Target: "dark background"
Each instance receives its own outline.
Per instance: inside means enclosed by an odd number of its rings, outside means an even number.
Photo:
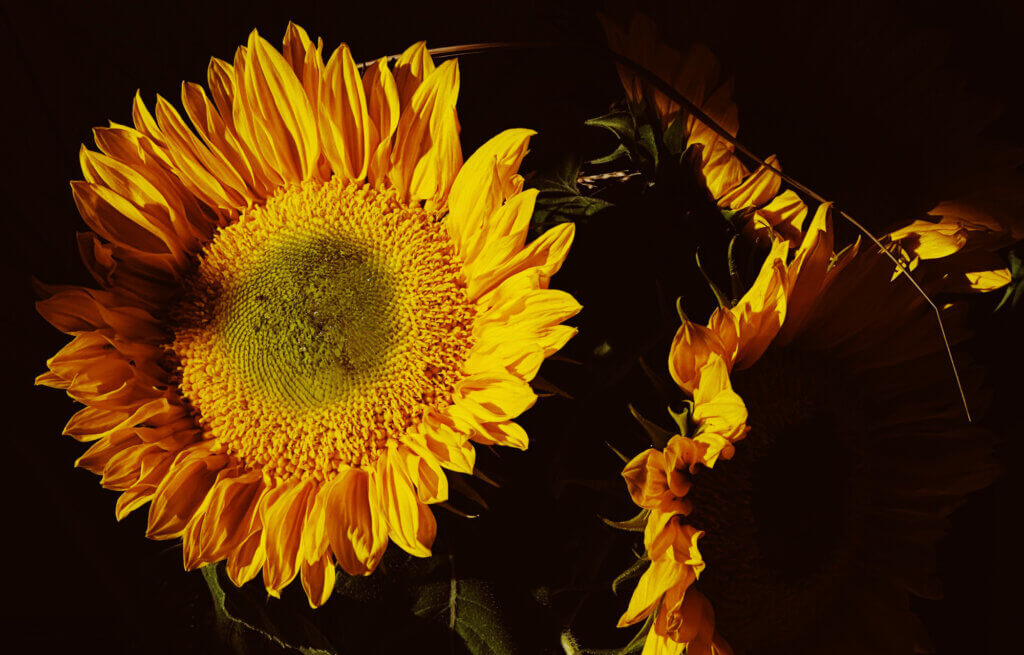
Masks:
[[[177,104],[181,80],[203,81],[209,55],[229,59],[253,27],[277,44],[291,19],[333,48],[344,39],[359,61],[399,52],[416,39],[437,46],[486,41],[544,40],[599,45],[603,37],[588,3],[508,2],[434,3],[332,2],[34,3],[3,2],[0,18],[4,84],[0,138],[3,144],[2,213],[8,248],[1,261],[6,311],[2,312],[5,429],[3,471],[5,629],[1,637],[45,652],[68,646],[139,652],[213,651],[217,643],[207,590],[199,574],[182,572],[180,547],[144,539],[145,512],[137,512],[119,525],[113,518],[114,493],[100,489],[94,476],[71,465],[84,448],[59,432],[75,407],[59,392],[32,387],[31,382],[66,339],[33,313],[30,274],[48,282],[89,283],[75,251],[74,232],[82,229],[67,183],[79,177],[78,144],[91,142],[90,127],[113,121],[129,124],[132,94],[139,88],[150,105],[158,92]],[[817,3],[722,3],[706,9],[689,2],[666,6],[665,28],[679,38],[703,38],[735,76],[742,140],[760,154],[778,153],[789,172],[875,228],[914,216],[969,184],[993,160],[1024,144],[1020,9],[986,0],[944,9],[923,2],[890,8],[883,2],[861,2],[830,10]],[[993,423],[1008,431],[999,454],[1008,473],[953,515],[953,531],[939,549],[947,599],[919,608],[941,653],[993,653],[1018,644],[1020,562],[1013,529],[1019,516],[1019,409],[1020,317],[998,321],[977,349],[993,366],[999,405]],[[562,148],[582,147],[581,120],[603,113],[622,93],[609,60],[591,48],[564,47],[463,57],[459,109],[466,155],[488,136],[506,127],[527,126],[540,131],[523,169],[540,166]],[[558,399],[534,423],[559,411]],[[600,448],[607,437],[595,434],[591,448]],[[600,461],[614,478],[616,461]],[[1018,339],[1014,350],[1004,351],[1007,337]]]

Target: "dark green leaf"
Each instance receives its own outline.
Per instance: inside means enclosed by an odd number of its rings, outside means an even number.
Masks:
[[[686,123],[685,119],[677,119],[668,126],[663,135],[663,141],[668,151],[674,155],[678,156],[682,154],[686,146]]]
[[[287,621],[275,621],[263,606],[256,603],[232,586],[226,590],[220,583],[216,565],[208,565],[200,569],[213,599],[217,622],[227,641],[232,644],[236,651],[245,652],[245,641],[240,632],[250,631],[280,646],[298,651],[304,655],[335,655],[335,650],[315,626],[303,617],[292,612]]]
[[[996,308],[996,312],[1005,305],[1009,303],[1011,307],[1015,309],[1024,291],[1024,259],[1014,251],[1010,251],[1008,254],[1009,269],[1011,274],[1011,280],[1007,287],[1001,300]]]
[[[586,125],[594,127],[600,127],[611,131],[622,143],[626,144],[636,142],[637,126],[636,122],[632,113],[627,111],[616,111],[603,116],[598,117],[585,121]]]
[[[608,155],[592,160],[588,163],[595,165],[599,165],[613,162],[629,154],[629,149],[624,144],[620,143],[613,152]]]
[[[458,636],[472,655],[513,655],[512,640],[503,623],[501,613],[485,582],[481,580],[458,578],[453,559],[446,579],[433,581],[418,588],[412,610],[415,615],[425,619],[444,622],[453,633]]]
[[[589,217],[610,206],[607,201],[585,195],[580,191],[577,181],[580,171],[581,160],[575,156],[568,156],[563,159],[554,170],[547,174],[539,176],[532,181],[532,185],[540,191],[532,220],[535,225],[547,226],[561,222],[574,221],[584,217]]]

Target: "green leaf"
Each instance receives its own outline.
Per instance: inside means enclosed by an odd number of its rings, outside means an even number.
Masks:
[[[534,225],[547,226],[558,223],[577,220],[591,216],[610,206],[606,201],[583,194],[576,183],[580,172],[581,160],[577,155],[568,155],[549,173],[535,178],[531,185],[538,189],[539,193],[532,221]]]
[[[637,137],[637,143],[645,152],[646,158],[653,162],[653,168],[656,170],[659,164],[658,147],[653,127],[649,124],[643,124],[638,128]]]
[[[678,118],[671,122],[663,134],[663,141],[668,151],[674,155],[681,156],[686,147],[686,120]]]
[[[413,613],[421,618],[444,622],[453,633],[458,636],[472,655],[513,655],[512,640],[502,621],[502,615],[485,581],[475,579],[460,579],[456,574],[454,558],[449,554],[449,573],[446,580],[433,581],[417,589],[415,602],[412,608]]]
[[[608,155],[591,160],[588,163],[595,165],[599,165],[613,162],[621,158],[629,155],[629,149],[624,144],[620,143],[613,152]]]
[[[288,622],[282,625],[275,621],[263,606],[255,603],[232,586],[227,590],[221,585],[216,565],[208,565],[201,568],[203,576],[212,596],[217,623],[224,636],[237,652],[246,652],[244,632],[248,631],[277,644],[282,647],[296,650],[305,655],[336,655],[335,650],[314,625],[298,614],[293,614]]]
[[[634,117],[632,113],[628,111],[617,111],[602,116],[590,119],[585,121],[585,125],[603,128],[611,131],[623,144],[634,143],[637,141],[637,125]]]
[[[1002,298],[997,306],[995,311],[999,311],[1004,305],[1008,304],[1015,309],[1024,291],[1024,259],[1014,251],[1012,249],[1008,254],[1009,269],[1011,274],[1011,280],[1006,289]]]
[[[619,110],[585,121],[585,125],[607,129],[619,140],[619,144],[611,154],[592,163],[607,163],[625,156],[649,178],[653,179],[658,166],[659,157],[658,140],[653,127],[647,119],[642,105],[631,105],[629,110]]]

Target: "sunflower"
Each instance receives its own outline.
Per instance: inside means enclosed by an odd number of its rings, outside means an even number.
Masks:
[[[619,625],[628,625],[655,614],[644,653],[772,653],[909,653],[927,646],[927,636],[909,608],[909,595],[937,598],[940,587],[934,573],[934,544],[948,527],[947,518],[969,492],[983,487],[995,477],[991,433],[967,423],[932,310],[909,283],[892,279],[892,262],[876,249],[855,244],[835,254],[830,205],[820,205],[799,247],[792,251],[778,234],[753,286],[735,305],[718,307],[706,326],[684,319],[671,347],[668,369],[690,401],[689,416],[663,452],[652,448],[633,459],[622,472],[634,500],[646,513],[645,545],[650,563]],[[954,342],[964,338],[962,305],[946,304],[942,312]],[[980,409],[976,370],[963,371],[972,410]],[[926,287],[932,294],[949,290],[949,278],[932,274]]]
[[[350,576],[371,573],[390,540],[414,556],[429,556],[437,528],[430,506],[448,498],[447,470],[466,474],[474,470],[474,443],[527,448],[526,432],[513,421],[537,399],[529,384],[543,361],[576,333],[561,323],[581,309],[569,294],[547,288],[574,239],[571,223],[555,227],[527,245],[526,234],[536,197],[517,173],[533,132],[516,128],[496,135],[463,163],[456,108],[460,72],[454,59],[436,67],[422,42],[408,48],[391,67],[384,58],[361,70],[343,44],[324,62],[322,44],[291,23],[280,53],[254,31],[231,63],[211,59],[207,87],[184,83],[181,98],[192,127],[161,97],[152,113],[136,95],[132,127],[116,124],[93,131],[99,152],[81,148],[83,180],[71,183],[78,208],[90,231],[79,235],[80,255],[100,288],[41,285],[40,314],[74,339],[51,359],[37,383],[65,390],[85,407],[72,417],[64,433],[92,445],[76,464],[101,476],[102,486],[119,491],[117,519],[149,502],[148,538],[181,539],[186,570],[227,559],[227,574],[239,586],[261,573],[268,593],[275,596],[298,575],[313,608],[327,601],[336,579],[336,563]]]
[[[780,193],[782,178],[771,169],[780,169],[778,158],[773,155],[765,160],[766,165],[750,171],[736,155],[734,145],[710,126],[650,85],[632,70],[620,64],[617,68],[628,98],[634,103],[645,102],[654,109],[664,131],[676,120],[684,121],[685,146],[699,148],[701,155],[700,169],[709,193],[719,207],[724,210],[743,213],[745,232],[749,235],[777,232],[785,236],[794,247],[798,244],[808,211],[804,202],[791,189]],[[720,64],[712,52],[703,44],[693,44],[685,54],[664,43],[654,20],[645,14],[635,13],[629,20],[628,28],[601,14],[610,49],[626,57],[669,84],[726,132],[735,137],[739,130],[738,109],[732,99],[733,83],[731,79],[723,82]]]

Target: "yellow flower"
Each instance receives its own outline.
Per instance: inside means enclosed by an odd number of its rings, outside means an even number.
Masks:
[[[226,559],[228,576],[239,586],[259,574],[273,596],[299,575],[312,607],[326,602],[335,582],[335,562],[351,575],[368,574],[377,566],[389,539],[413,555],[428,556],[437,528],[429,505],[448,498],[447,471],[472,472],[475,442],[527,448],[527,434],[513,421],[537,399],[529,384],[543,361],[576,333],[561,323],[581,308],[569,294],[547,288],[573,240],[573,225],[557,226],[527,245],[526,234],[536,196],[516,173],[533,132],[516,128],[497,135],[463,163],[455,105],[460,81],[457,61],[435,66],[423,43],[412,45],[391,68],[383,58],[361,72],[344,44],[324,64],[321,40],[314,44],[300,27],[289,24],[281,54],[254,31],[231,63],[211,59],[207,87],[184,83],[181,98],[193,128],[161,97],[152,114],[137,96],[132,127],[115,124],[94,130],[99,153],[81,149],[84,180],[72,183],[76,203],[91,232],[80,235],[81,257],[101,288],[44,286],[38,310],[50,323],[75,338],[54,357],[36,382],[61,389],[86,406],[69,421],[65,433],[92,445],[76,464],[102,476],[102,486],[119,491],[117,519],[150,501],[148,537],[182,540],[186,569]]]
[[[736,653],[908,652],[925,645],[926,636],[908,606],[908,594],[935,597],[934,544],[947,526],[947,517],[968,492],[986,485],[994,477],[990,433],[966,422],[933,312],[909,283],[891,278],[891,259],[858,243],[838,254],[834,252],[830,205],[820,205],[798,248],[792,252],[778,233],[754,285],[735,306],[716,309],[706,326],[684,320],[672,345],[668,366],[681,390],[692,397],[692,434],[673,438],[668,449],[685,440],[701,453],[681,461],[652,450],[642,454],[623,471],[635,503],[650,511],[644,541],[651,564],[619,625],[629,624],[657,611],[644,653]],[[642,496],[628,478],[641,462],[665,462]],[[962,307],[948,304],[942,312],[954,343],[964,337]],[[680,546],[668,557],[660,549],[664,543],[689,543],[695,553],[699,535],[702,555],[682,559]],[[949,288],[941,277],[927,285],[931,293]],[[968,397],[979,410],[975,384],[967,385]],[[966,380],[976,380],[973,370],[961,370]],[[661,483],[683,477],[686,485]]]

